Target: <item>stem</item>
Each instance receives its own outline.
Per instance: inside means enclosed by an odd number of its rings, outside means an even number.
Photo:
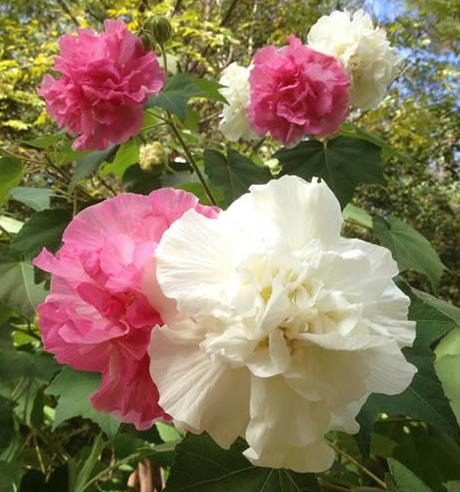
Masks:
[[[165,77],[165,83],[168,76],[167,63],[167,59],[166,52],[164,48],[163,44],[159,44],[163,62],[163,66]]]
[[[355,465],[364,473],[373,480],[381,487],[385,490],[387,490],[387,486],[383,481],[367,468],[347,453],[339,448],[334,444],[328,441],[328,445],[333,448],[336,452],[344,457],[349,461]]]
[[[205,179],[205,178],[200,169],[191,152],[174,122],[171,113],[167,110],[168,119],[168,123],[171,129],[184,151],[192,167],[196,173],[202,185],[211,204],[217,206],[217,202]]]

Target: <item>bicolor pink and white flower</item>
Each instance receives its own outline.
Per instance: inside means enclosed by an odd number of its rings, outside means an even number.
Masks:
[[[326,136],[337,131],[348,115],[349,105],[349,80],[345,71],[335,58],[318,52],[303,44],[301,40],[292,35],[288,37],[289,45],[278,49],[273,46],[267,46],[259,50],[254,56],[252,69],[249,77],[250,89],[250,102],[248,108],[248,118],[252,128],[258,135],[263,136],[268,133],[275,139],[286,145],[293,145],[306,136]]]
[[[222,447],[227,448],[240,436],[244,436],[249,446],[244,453],[253,464],[276,468],[287,468],[300,472],[319,472],[331,466],[335,455],[323,437],[329,430],[338,429],[353,433],[359,428],[355,418],[370,393],[399,394],[410,384],[416,370],[403,356],[401,349],[412,344],[415,336],[415,323],[407,319],[409,300],[391,280],[399,271],[388,249],[359,240],[341,237],[342,217],[339,203],[326,184],[315,179],[310,183],[291,175],[254,187],[213,220],[190,209],[165,232],[156,252],[158,282],[165,295],[176,302],[178,311],[164,316],[165,325],[154,330],[149,350],[151,375],[160,393],[160,404],[179,428],[196,433],[207,431]]]
[[[102,373],[102,384],[91,400],[97,410],[112,413],[122,421],[135,424],[138,429],[148,428],[154,420],[169,417],[158,404],[158,391],[149,374],[149,361],[147,350],[153,326],[162,324],[161,312],[168,303],[155,284],[155,267],[154,252],[163,234],[183,213],[191,208],[209,217],[216,217],[216,209],[199,205],[195,195],[171,189],[161,189],[147,196],[125,193],[83,210],[70,222],[63,235],[63,245],[55,256],[45,250],[34,260],[34,266],[51,273],[51,290],[44,303],[38,307],[39,325],[46,350],[54,354],[59,362],[80,370],[95,371]]]
[[[352,16],[349,12],[335,11],[326,16],[322,16],[312,27],[308,34],[308,43],[314,50],[336,57],[349,75],[351,83],[350,97],[352,106],[364,109],[375,107],[382,100],[386,94],[388,86],[396,76],[399,60],[389,42],[385,31],[379,27],[374,27],[371,17],[362,10],[358,10]]]
[[[87,29],[77,29],[77,35],[66,34],[59,39],[60,55],[56,58],[54,68],[62,75],[56,80],[50,75],[45,76],[37,92],[45,99],[47,112],[57,121],[59,126],[74,135],[79,135],[73,145],[73,149],[103,149],[112,143],[122,143],[141,130],[143,123],[143,106],[149,94],[157,94],[163,86],[164,76],[155,54],[145,50],[141,40],[127,29],[121,20],[105,20],[105,31],[99,34]]]

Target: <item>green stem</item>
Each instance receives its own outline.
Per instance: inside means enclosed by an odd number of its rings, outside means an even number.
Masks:
[[[184,151],[191,165],[198,177],[203,187],[208,198],[213,205],[217,205],[217,201],[207,183],[204,176],[201,171],[190,150],[188,146],[184,140],[179,130],[175,124],[171,113],[167,110],[168,120],[167,118],[168,124]]]

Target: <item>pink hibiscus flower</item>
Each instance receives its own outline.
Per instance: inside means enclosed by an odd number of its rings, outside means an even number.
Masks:
[[[293,145],[306,135],[323,136],[334,133],[346,118],[349,110],[349,80],[344,70],[335,58],[317,52],[306,46],[295,36],[290,35],[289,45],[277,50],[274,46],[267,46],[261,49],[255,54],[249,79],[250,83],[250,103],[248,107],[248,117],[253,130],[262,137],[269,132],[272,137],[286,145]]]
[[[155,277],[154,252],[163,234],[173,222],[191,208],[208,217],[215,217],[218,212],[217,208],[201,206],[193,194],[171,189],[161,189],[146,196],[126,193],[85,209],[74,218],[63,234],[63,245],[55,256],[44,249],[34,261],[34,265],[51,273],[51,290],[44,303],[38,307],[39,325],[46,350],[55,354],[58,361],[80,370],[102,372],[102,384],[91,400],[97,410],[112,413],[122,421],[132,423],[139,429],[147,429],[155,419],[169,419],[158,404],[158,391],[149,374],[149,361],[147,350],[152,329],[163,323],[159,311],[167,301],[158,289],[152,289],[152,281]]]
[[[76,135],[80,135],[73,144],[73,149],[103,149],[112,143],[122,143],[141,130],[143,123],[143,105],[149,94],[157,94],[163,86],[164,76],[155,54],[145,50],[141,40],[129,31],[121,20],[105,20],[105,31],[99,34],[87,29],[77,29],[77,35],[65,35],[60,38],[60,55],[56,58],[54,67],[62,76],[57,80],[49,75],[45,76],[37,92],[45,99],[47,112],[57,121],[59,126]]]

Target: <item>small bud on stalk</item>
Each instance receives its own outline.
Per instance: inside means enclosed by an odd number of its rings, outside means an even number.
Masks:
[[[163,46],[172,36],[172,27],[169,21],[164,17],[155,15],[147,18],[141,28],[139,35],[143,41],[146,49],[153,51],[156,45]]]

